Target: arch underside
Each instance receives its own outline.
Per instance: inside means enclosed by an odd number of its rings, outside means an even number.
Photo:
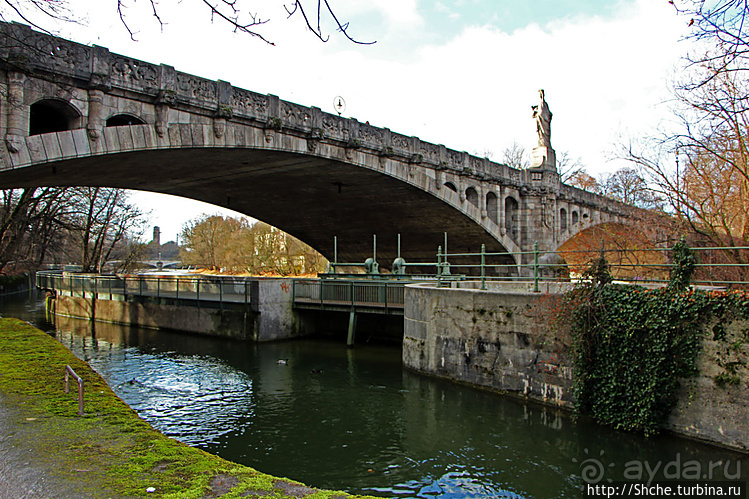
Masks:
[[[663,268],[657,267],[666,264],[664,253],[657,251],[650,251],[656,246],[646,233],[635,225],[618,222],[605,222],[585,227],[563,242],[557,249],[557,254],[573,274],[582,275],[592,262],[600,256],[601,249],[605,251],[605,256],[615,278],[628,279],[640,279],[644,278],[657,279],[667,278]]]
[[[402,234],[401,255],[409,262],[435,262],[438,247],[444,243],[444,232],[448,233],[449,252],[478,252],[484,243],[488,252],[505,252],[505,248],[476,222],[445,202],[419,188],[385,174],[335,160],[293,153],[255,149],[221,148],[185,148],[136,151],[85,157],[45,163],[0,172],[0,188],[77,185],[116,187],[177,195],[229,208],[271,224],[306,242],[329,259],[333,258],[333,236],[338,236],[338,262],[358,263],[373,255],[373,234],[377,234],[377,259],[386,269],[397,255],[397,235]]]

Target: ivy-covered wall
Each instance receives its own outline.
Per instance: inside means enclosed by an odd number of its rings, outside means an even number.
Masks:
[[[548,404],[590,413],[603,424],[650,434],[662,427],[683,435],[749,451],[749,318],[749,296],[741,293],[650,290],[629,286],[609,286],[597,316],[592,318],[593,329],[598,328],[587,347],[595,360],[582,376],[580,330],[574,333],[562,325],[574,322],[574,309],[562,293],[531,293],[499,286],[489,290],[442,288],[419,285],[406,288],[403,359],[406,366],[419,371],[509,393]],[[580,386],[583,378],[588,382],[587,387]]]
[[[749,320],[733,317],[721,324],[716,317],[702,326],[702,347],[697,359],[697,376],[683,381],[678,389],[676,404],[664,426],[678,433],[701,439],[716,442],[749,452]],[[727,315],[733,315],[732,311],[727,311]]]

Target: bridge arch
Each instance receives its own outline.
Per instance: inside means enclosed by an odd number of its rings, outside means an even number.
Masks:
[[[664,269],[651,266],[666,264],[666,258],[664,252],[638,251],[647,248],[655,248],[655,243],[650,239],[652,235],[640,230],[636,225],[615,221],[606,221],[590,226],[580,231],[560,245],[557,251],[562,264],[567,266],[572,275],[581,275],[592,260],[598,257],[601,249],[607,250],[606,257],[615,268],[614,277],[624,279],[655,278],[663,279],[669,277]],[[617,267],[620,263],[624,267]]]
[[[104,127],[98,139],[93,139],[85,128],[25,137],[25,166],[0,172],[0,186],[82,185],[105,186],[145,190],[189,197],[245,213],[285,230],[332,258],[333,236],[338,235],[339,261],[360,262],[372,254],[372,233],[378,236],[377,254],[383,268],[389,268],[396,255],[397,234],[401,234],[403,256],[412,261],[435,261],[438,246],[443,244],[443,232],[448,232],[450,252],[478,252],[482,243],[492,252],[518,251],[512,240],[498,241],[491,233],[494,221],[484,219],[483,227],[476,223],[482,219],[477,205],[463,211],[458,194],[448,189],[436,189],[422,173],[398,175],[398,170],[372,169],[347,159],[345,153],[311,157],[308,150],[285,151],[267,145],[265,131],[259,130],[251,143],[233,144],[200,143],[208,130],[215,137],[212,127],[195,136],[191,125],[171,125],[162,141],[151,124]],[[171,136],[176,143],[167,142]]]

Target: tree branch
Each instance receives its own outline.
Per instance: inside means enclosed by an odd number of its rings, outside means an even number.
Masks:
[[[323,35],[321,26],[322,10],[322,4],[330,15],[338,29],[348,40],[354,43],[364,45],[371,45],[377,41],[365,42],[355,39],[348,34],[349,23],[341,23],[335,14],[328,1],[329,0],[317,0],[317,27],[314,29],[305,11],[301,0],[295,0],[290,8],[285,5],[284,7],[288,14],[287,18],[291,18],[297,11],[301,14],[309,30],[319,39],[324,42],[329,41],[329,36]]]

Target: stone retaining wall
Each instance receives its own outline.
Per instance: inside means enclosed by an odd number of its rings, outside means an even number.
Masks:
[[[406,287],[404,322],[403,360],[405,366],[424,372],[533,399],[553,405],[572,408],[572,370],[566,358],[566,346],[545,334],[537,327],[540,307],[549,295],[527,292],[524,285],[509,292],[485,291],[474,289],[438,288],[422,285]]]
[[[542,293],[531,293],[527,284],[498,285],[484,292],[471,283],[454,283],[452,288],[439,288],[428,285],[414,285],[406,287],[405,302],[403,360],[406,367],[425,373],[496,390],[547,404],[570,409],[574,408],[572,360],[569,355],[568,341],[556,337],[547,324],[559,292],[565,289],[544,289]],[[717,362],[728,344],[712,340],[707,331],[698,363],[701,372],[698,377],[683,381],[677,404],[666,427],[676,433],[749,452],[749,392],[744,378],[740,384],[718,387],[712,378],[723,370]],[[732,321],[726,327],[728,334],[745,334],[749,329],[748,321]]]
[[[64,296],[57,296],[54,302],[54,311],[56,315],[121,324],[134,325],[146,328],[178,330],[186,332],[239,339],[253,339],[256,335],[256,314],[246,311],[228,310],[200,307],[168,304],[145,297],[136,301],[127,301],[98,299]]]

